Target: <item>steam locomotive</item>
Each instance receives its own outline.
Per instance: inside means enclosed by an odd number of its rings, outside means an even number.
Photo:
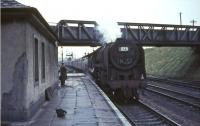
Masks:
[[[133,98],[137,100],[139,99],[139,90],[142,86],[144,82],[143,80],[146,78],[145,65],[144,51],[142,47],[139,45],[133,44],[135,43],[127,42],[119,39],[115,41],[117,42],[107,44],[101,47],[92,53],[86,56],[87,57],[87,61],[86,63],[82,58],[82,60],[85,64],[81,64],[80,65],[80,60],[76,62],[77,67],[84,66],[85,71],[87,69],[88,67],[88,71],[92,74],[94,78],[100,86],[106,89],[109,89],[112,93],[114,95],[120,99],[124,99],[128,100]],[[85,63],[86,64],[87,62],[87,68],[86,67]]]

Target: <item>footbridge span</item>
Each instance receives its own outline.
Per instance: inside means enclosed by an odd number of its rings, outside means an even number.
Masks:
[[[142,23],[116,22],[119,27],[122,33],[122,38],[126,41],[128,41],[146,46],[193,46],[200,45],[200,26],[182,25],[159,24]],[[89,21],[69,20],[61,20],[54,29],[59,38],[60,42],[61,41],[60,45],[63,46],[96,46],[101,45],[101,41],[103,37],[102,33],[98,30],[98,23],[95,21]]]

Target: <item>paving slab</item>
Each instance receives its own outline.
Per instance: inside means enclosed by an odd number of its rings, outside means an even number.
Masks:
[[[66,81],[66,86],[64,87],[60,87],[58,91],[58,96],[54,98],[41,108],[40,112],[31,120],[27,126],[120,126],[124,125],[118,116],[114,111],[109,105],[106,100],[91,81],[89,79],[86,75],[82,74],[70,74],[70,75]],[[58,118],[56,114],[56,108],[61,108],[66,111],[67,111],[67,113],[64,118]]]

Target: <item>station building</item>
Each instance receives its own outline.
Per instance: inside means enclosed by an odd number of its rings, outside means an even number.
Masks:
[[[30,119],[39,109],[45,100],[49,99],[53,94],[56,94],[56,85],[58,85],[58,49],[57,45],[59,41],[57,37],[51,28],[36,8],[30,7],[22,4],[14,0],[1,0],[1,66],[1,97],[2,101],[1,108],[1,117],[2,121],[25,121]]]

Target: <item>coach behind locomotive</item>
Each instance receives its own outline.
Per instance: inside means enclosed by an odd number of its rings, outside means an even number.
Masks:
[[[130,42],[123,41],[118,39],[116,42],[107,44],[103,46],[93,53],[88,57],[89,70],[93,71],[89,71],[94,75],[94,78],[98,81],[100,86],[105,87],[111,89],[112,93],[113,91],[115,95],[116,96],[121,99],[129,99],[135,98],[136,100],[140,97],[138,91],[141,86],[143,83],[143,79],[146,78],[145,65],[144,56],[144,52],[143,48],[139,45],[134,44]]]

